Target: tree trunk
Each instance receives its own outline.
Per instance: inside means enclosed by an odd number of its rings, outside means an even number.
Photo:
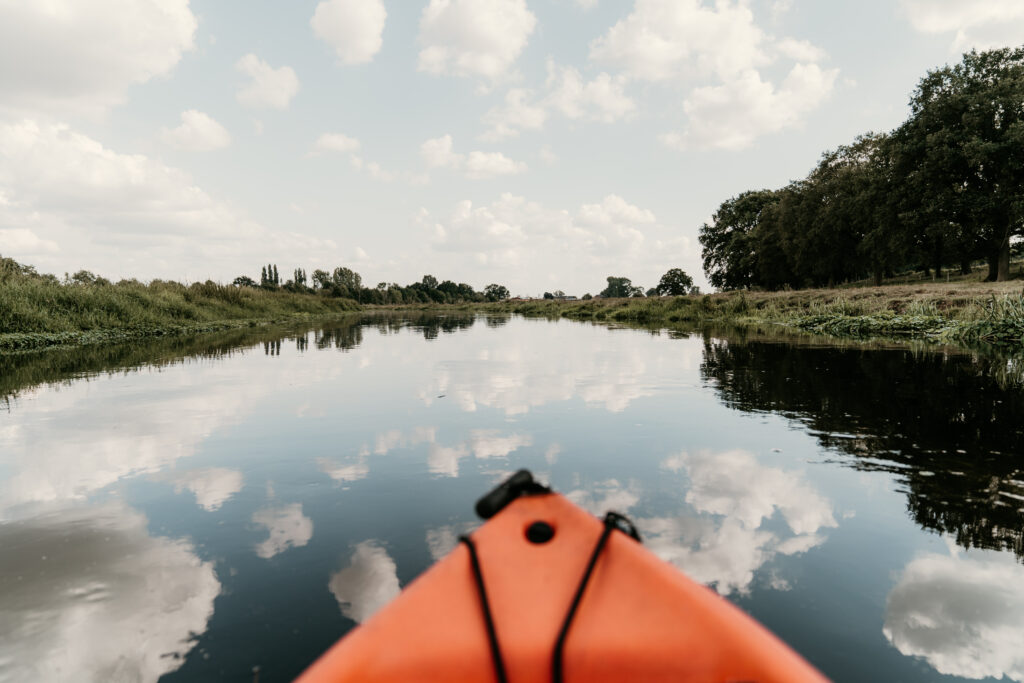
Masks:
[[[971,259],[968,257],[964,257],[961,261],[960,271],[961,275],[970,275],[972,271],[971,264]]]
[[[997,275],[997,281],[1002,282],[1006,281],[1010,279],[1010,251],[1009,232],[1000,247],[998,258]]]
[[[876,267],[874,271],[874,284],[876,287],[882,285],[883,277],[883,269],[880,267]]]
[[[990,255],[987,260],[988,266],[988,274],[985,280],[987,282],[997,281],[998,271],[999,252]]]

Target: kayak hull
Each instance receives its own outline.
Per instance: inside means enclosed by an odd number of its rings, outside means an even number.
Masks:
[[[825,680],[818,672],[762,626],[712,590],[689,579],[624,533],[612,532],[596,563],[564,644],[564,681],[774,681],[794,683]],[[488,598],[509,681],[543,681],[552,679],[552,654],[559,632],[604,524],[557,493],[519,497],[473,534]],[[397,599],[337,643],[298,679],[302,683],[353,681],[496,681],[480,596],[476,587],[468,549],[462,544],[409,585]],[[555,529],[552,540],[539,544],[528,540],[526,530],[540,520]]]

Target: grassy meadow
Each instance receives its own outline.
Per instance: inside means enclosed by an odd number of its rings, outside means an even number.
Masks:
[[[946,341],[983,342],[1005,345],[1024,345],[1024,294],[1021,282],[995,283],[938,283],[846,289],[815,289],[777,292],[734,292],[692,296],[568,301],[536,300],[484,305],[485,310],[500,310],[530,316],[665,326],[693,322],[776,323],[816,333],[850,337],[879,336],[929,338]]]
[[[42,277],[10,276],[0,282],[0,350],[23,350],[48,346],[123,341],[138,338],[230,329],[263,323],[329,317],[359,310],[359,305],[353,300],[218,284],[210,282],[185,285],[174,282],[157,281],[147,284],[131,281],[116,283],[69,284]]]

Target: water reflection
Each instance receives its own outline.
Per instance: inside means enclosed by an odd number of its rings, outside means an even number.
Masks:
[[[180,493],[187,488],[194,496],[198,505],[205,510],[210,512],[218,510],[225,502],[242,489],[243,481],[243,474],[238,470],[223,468],[203,468],[182,473],[168,478],[174,484],[176,493]]]
[[[656,379],[677,374],[680,368],[696,367],[699,362],[700,347],[691,345],[676,347],[674,357],[651,353],[647,345],[637,344],[635,337],[605,328],[594,327],[584,336],[597,335],[600,341],[590,339],[585,353],[573,348],[574,344],[585,343],[580,334],[583,326],[573,328],[545,322],[531,322],[504,329],[471,357],[444,361],[437,369],[430,384],[418,393],[425,405],[430,406],[442,397],[455,402],[463,411],[474,412],[482,408],[496,408],[511,416],[522,415],[547,404],[576,400],[617,413],[625,411],[635,400],[654,395],[663,384]],[[537,325],[546,325],[544,334],[550,346],[564,350],[552,354],[537,343],[535,334]]]
[[[458,525],[447,525],[434,529],[429,529],[426,534],[426,541],[430,554],[434,561],[440,560],[454,549],[458,544],[458,536],[470,534],[478,526],[478,522],[466,522]]]
[[[904,655],[922,657],[939,673],[973,679],[992,677],[1024,682],[1024,568],[1005,558],[990,554],[967,555],[954,553],[950,555],[929,554],[916,558],[906,566],[888,597],[883,634]]]
[[[438,441],[438,428],[422,426],[404,432],[395,428],[376,435],[372,452],[375,455],[384,455],[400,449],[410,449],[423,444],[427,445],[427,467],[431,474],[455,478],[459,476],[459,462],[472,454],[476,459],[505,458],[517,450],[533,445],[533,438],[527,433],[508,433],[495,429],[471,430],[468,440],[446,445]],[[339,464],[329,460],[322,461],[321,468],[336,480],[343,481],[349,478],[363,476],[370,470],[367,461],[370,451],[370,445],[364,445],[357,462],[349,464]]]
[[[691,482],[684,499],[697,511],[711,517],[697,521],[683,517],[644,519],[641,526],[649,536],[648,545],[665,559],[682,568],[696,580],[715,586],[719,593],[748,592],[756,571],[779,554],[791,555],[805,552],[825,542],[824,529],[837,527],[831,504],[796,472],[761,464],[752,453],[735,450],[718,453],[707,451],[670,457],[662,463],[666,469],[686,474]],[[769,523],[778,516],[788,529],[777,527],[769,531]],[[787,586],[784,579],[775,586]]]
[[[354,462],[344,463],[340,463],[335,460],[324,458],[318,458],[317,464],[322,471],[334,480],[343,483],[348,483],[358,481],[364,479],[369,473],[369,466],[366,460],[366,454],[361,454]]]
[[[399,594],[400,589],[396,563],[377,541],[369,540],[357,544],[348,565],[331,576],[328,587],[338,602],[342,612],[345,616],[359,623],[364,621]]]
[[[211,563],[199,560],[191,543],[148,535],[146,517],[116,502],[8,522],[0,527],[0,641],[0,681],[134,681],[153,683],[161,676],[180,667],[184,656],[194,647],[194,634],[205,632],[221,587]]]
[[[279,364],[261,365],[259,374],[249,379],[244,392],[239,390],[235,369],[220,363],[201,368],[202,374],[168,371],[145,382],[96,381],[75,383],[46,395],[46,400],[23,401],[18,407],[18,419],[0,430],[0,458],[11,474],[0,481],[0,520],[9,508],[19,505],[81,500],[117,481],[142,474],[154,474],[171,470],[181,459],[191,457],[214,434],[245,419],[247,415],[260,407],[260,399],[278,391],[280,386],[296,386],[326,381],[339,374],[341,367],[322,368]],[[218,482],[174,481],[179,491],[188,489],[197,495],[201,487],[231,487],[238,476],[222,471],[180,476],[221,477]],[[160,391],[153,391],[153,384],[159,380]],[[219,495],[211,488],[206,489],[210,496]],[[238,489],[223,492],[228,497]]]
[[[302,505],[296,503],[281,507],[261,509],[253,514],[252,521],[259,526],[264,527],[268,533],[268,538],[257,545],[255,549],[257,556],[268,560],[290,548],[305,546],[313,536],[313,525],[312,520],[304,515]]]
[[[728,405],[746,411],[777,411],[806,424],[825,448],[855,457],[851,464],[861,470],[893,472],[904,482],[908,508],[915,521],[925,528],[953,536],[961,546],[1011,550],[1024,558],[1024,393],[1004,388],[991,362],[966,354],[916,354],[905,351],[876,352],[752,342],[743,344],[707,339],[702,374]]]
[[[247,680],[258,663],[261,683],[288,680],[355,622],[365,619],[476,526],[471,502],[504,473],[524,466],[596,514],[612,508],[632,516],[652,550],[762,619],[834,678],[928,680],[937,670],[963,676],[1022,676],[1008,644],[1022,635],[1019,567],[995,550],[1022,550],[1024,402],[996,361],[975,355],[799,343],[733,333],[686,337],[571,323],[457,315],[442,319],[394,314],[364,317],[321,326],[235,332],[194,340],[165,340],[131,349],[85,349],[0,360],[0,390],[11,398],[0,426],[0,584],[0,680],[62,680],[60,672],[32,668],[60,662],[59,647],[77,655],[88,678],[132,677],[173,681]],[[63,572],[49,573],[49,561],[36,560],[23,575],[35,583],[23,598],[10,589],[8,548],[34,539],[54,558],[59,534],[100,544],[100,534],[120,539],[119,551],[90,567],[90,554],[65,556]],[[127,625],[106,630],[125,644],[96,645],[77,618],[103,629],[116,615]],[[939,553],[947,533],[963,546],[990,548],[948,557]],[[161,633],[129,633],[135,612]],[[833,642],[850,643],[848,660],[837,654]],[[126,604],[109,587],[123,579]]]
[[[735,450],[723,452],[704,451],[693,454],[682,453],[662,460],[663,469],[685,476],[690,482],[683,499],[687,505],[665,515],[648,516],[631,511],[646,496],[642,486],[634,480],[624,485],[614,479],[592,483],[568,493],[570,499],[597,515],[609,510],[631,513],[644,538],[645,545],[663,559],[674,564],[695,580],[714,587],[720,594],[749,593],[757,572],[777,556],[801,554],[825,542],[825,530],[838,526],[830,502],[805,481],[801,473],[761,464],[752,453]],[[772,576],[770,586],[777,589],[789,588],[789,582],[784,577]]]

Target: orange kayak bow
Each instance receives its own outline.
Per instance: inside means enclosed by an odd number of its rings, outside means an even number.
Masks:
[[[808,682],[826,679],[761,625],[712,590],[693,581],[643,547],[631,523],[620,515],[609,513],[603,522],[537,482],[523,469],[478,502],[476,511],[488,521],[405,589],[398,598],[334,645],[297,680],[301,683],[444,681],[455,682],[597,681]]]

